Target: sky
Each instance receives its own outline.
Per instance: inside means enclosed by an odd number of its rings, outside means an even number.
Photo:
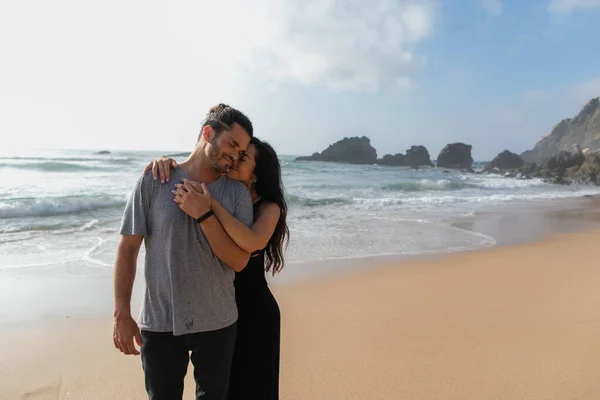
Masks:
[[[448,142],[471,143],[475,160],[489,160],[504,149],[519,152],[529,149],[561,119],[574,116],[589,98],[600,96],[600,0],[293,0],[147,1],[127,0],[95,2],[27,0],[0,3],[0,132],[3,149],[123,149],[154,150],[158,153],[192,150],[205,113],[212,105],[223,102],[244,111],[254,123],[255,135],[271,143],[280,154],[295,155],[311,154],[346,136],[368,136],[380,155],[403,152],[412,145],[426,145],[433,159]]]

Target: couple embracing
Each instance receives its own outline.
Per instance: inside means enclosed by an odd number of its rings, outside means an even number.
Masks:
[[[280,336],[280,314],[278,305],[267,284],[265,272],[276,273],[283,267],[284,246],[289,236],[286,220],[287,212],[278,158],[271,146],[254,137],[252,123],[241,111],[220,103],[208,112],[195,147],[186,160],[178,164],[170,158],[160,157],[151,163],[135,185],[123,214],[114,272],[114,346],[125,354],[141,355],[146,390],[151,400],[182,399],[184,380],[190,359],[193,365],[197,399],[278,399]],[[142,242],[146,252],[144,271],[146,285],[138,321],[134,320],[131,313],[131,297],[138,255]]]

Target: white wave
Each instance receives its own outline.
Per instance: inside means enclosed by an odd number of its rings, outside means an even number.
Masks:
[[[320,252],[320,256],[316,257],[306,257],[304,256],[300,259],[289,259],[288,264],[304,264],[308,262],[332,260],[357,259],[391,256],[411,256],[424,255],[445,254],[476,250],[495,246],[497,242],[495,238],[481,233],[430,221],[405,219],[407,221],[431,224],[438,226],[443,229],[454,231],[459,235],[476,238],[476,241],[472,241],[468,243],[449,245],[432,249],[422,248],[409,248],[391,252],[387,251],[375,251],[360,253],[356,253],[345,255],[328,255],[327,252]]]
[[[507,178],[497,175],[480,175],[476,176],[469,176],[467,180],[485,189],[498,189],[502,190],[511,189],[519,189],[546,186],[551,189],[553,185],[545,182],[541,179],[536,178],[532,179],[527,179]]]
[[[465,203],[470,204],[494,204],[518,201],[552,200],[557,199],[580,197],[587,195],[596,195],[600,194],[600,188],[594,188],[590,187],[573,190],[555,191],[545,191],[522,193],[498,193],[485,195],[478,191],[478,194],[464,195],[438,195],[392,196],[372,198],[352,198],[353,203],[358,206],[366,206],[370,207],[377,206],[382,207],[396,205],[424,205],[461,204]]]
[[[98,237],[98,243],[86,251],[83,256],[82,259],[90,263],[106,267],[112,267],[112,264],[105,263],[92,257],[92,254],[98,250],[106,241],[107,240],[101,239],[103,238]]]
[[[106,240],[100,237],[96,237],[96,243],[87,249],[81,248],[70,249],[66,251],[70,254],[65,256],[62,251],[49,256],[52,258],[57,257],[59,258],[50,261],[36,262],[26,262],[4,265],[0,265],[0,270],[9,269],[17,269],[26,268],[45,267],[72,264],[79,266],[88,266],[95,265],[103,267],[112,267],[112,264],[104,262],[94,257],[106,242]],[[52,245],[46,246],[37,243],[36,248],[46,253],[50,248],[57,247]],[[37,259],[36,252],[31,252],[31,258]],[[25,261],[30,257],[25,257]]]
[[[54,234],[57,235],[61,235],[70,234],[76,232],[83,232],[89,230],[99,223],[99,220],[95,219],[92,219],[92,220],[80,226],[74,228],[68,229],[63,229],[61,230],[57,229],[51,232]]]
[[[463,188],[468,187],[466,182],[462,181],[454,181],[446,179],[440,179],[436,181],[428,179],[424,179],[419,181],[420,185],[423,190],[447,190],[452,189]]]
[[[436,179],[426,179],[428,178],[417,181],[403,181],[384,185],[382,189],[387,192],[412,192],[431,191],[460,190],[469,189],[475,187],[476,185],[464,180]]]
[[[131,161],[131,157],[121,156],[115,156],[109,157],[101,155],[91,155],[87,156],[73,156],[59,157],[26,157],[20,156],[12,157],[0,156],[0,160],[18,163],[21,162],[41,161],[58,162],[85,162],[89,161],[120,162],[126,162]]]
[[[97,219],[93,219],[79,228],[77,229],[80,231],[84,231],[89,229],[96,225],[99,221]]]
[[[17,199],[9,199],[0,201],[0,218],[14,218],[36,216],[50,216],[67,214],[87,211],[124,206],[125,199],[117,197],[59,197],[57,198]]]

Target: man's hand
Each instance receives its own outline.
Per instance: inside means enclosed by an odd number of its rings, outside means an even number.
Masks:
[[[129,315],[120,315],[115,317],[114,322],[113,340],[115,347],[125,354],[128,355],[139,355],[140,353],[136,348],[134,344],[134,337],[136,342],[140,348],[143,344],[139,328],[134,319]]]
[[[183,178],[183,184],[175,184],[176,189],[171,192],[175,195],[174,200],[184,212],[193,218],[196,219],[211,210],[211,202],[212,198],[205,185]]]

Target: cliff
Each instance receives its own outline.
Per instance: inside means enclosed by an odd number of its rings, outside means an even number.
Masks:
[[[576,146],[583,149],[583,153],[600,151],[600,98],[594,98],[586,104],[575,118],[570,118],[562,120],[553,128],[549,134],[540,139],[533,149],[525,152],[521,154],[521,158],[526,161],[539,163],[557,154],[562,151],[571,151]]]

